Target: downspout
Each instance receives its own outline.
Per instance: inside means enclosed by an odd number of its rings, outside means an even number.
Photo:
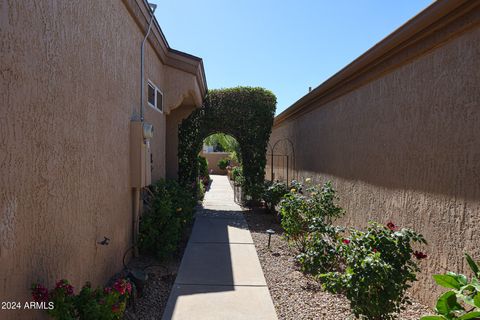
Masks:
[[[134,247],[133,253],[135,257],[139,256],[138,244],[139,236],[139,223],[141,200],[141,188],[137,188],[139,187],[133,189],[132,210],[133,247]],[[154,4],[148,3],[150,10],[151,15],[146,34],[142,42],[141,47],[141,64],[140,87],[140,120],[143,124],[144,120],[144,58],[145,44],[149,35],[153,21],[154,17],[154,12],[158,5]]]
[[[149,5],[151,10],[151,15],[148,27],[147,32],[142,42],[141,47],[141,69],[140,90],[141,90],[140,97],[140,119],[143,123],[144,119],[144,58],[145,44],[150,32],[153,21],[155,9],[157,8],[157,5],[148,3],[150,4]]]

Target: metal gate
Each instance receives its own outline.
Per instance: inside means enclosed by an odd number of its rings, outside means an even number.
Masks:
[[[293,144],[289,139],[285,138],[277,141],[272,145],[268,144],[267,158],[266,169],[266,179],[269,179],[271,181],[281,181],[286,182],[288,186],[292,180],[297,179],[297,175],[295,167],[295,154]]]

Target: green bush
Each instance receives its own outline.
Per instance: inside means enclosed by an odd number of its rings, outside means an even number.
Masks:
[[[322,273],[338,269],[341,262],[339,254],[338,256],[339,244],[339,238],[341,240],[343,228],[322,223],[321,222],[316,228],[314,222],[311,226],[311,231],[305,242],[305,247],[296,257],[300,265],[302,272],[308,273],[316,276]]]
[[[237,166],[232,169],[232,177],[235,183],[241,185],[244,181],[243,169],[241,166]]]
[[[413,255],[419,259],[427,257],[423,253],[413,252],[412,243],[426,243],[423,237],[412,230],[406,228],[399,230],[390,222],[387,227],[371,221],[366,232],[350,228],[350,237],[342,239],[341,245],[336,248],[343,270],[330,272],[319,275],[323,288],[332,293],[342,293],[349,299],[351,308],[355,316],[373,320],[382,319],[397,319],[396,313],[404,309],[405,304],[411,303],[405,295],[406,290],[410,287],[410,283],[416,280],[416,273],[420,270],[413,259]]]
[[[198,170],[199,168],[198,176],[201,178],[207,178],[208,180],[210,179],[209,175],[208,166],[208,161],[205,157],[199,156],[198,157]]]
[[[411,248],[414,243],[425,243],[424,237],[409,229],[398,229],[392,222],[385,226],[371,222],[366,232],[351,228],[347,231],[350,236],[346,237],[344,228],[332,226],[333,219],[343,215],[344,211],[337,203],[338,199],[330,181],[321,186],[314,186],[308,178],[305,185],[293,181],[291,191],[284,195],[280,203],[281,224],[289,241],[300,251],[297,258],[303,272],[310,273],[322,282],[323,288],[330,292],[343,294],[349,299],[352,311],[358,317],[374,320],[381,319],[395,319],[394,314],[400,311],[409,300],[405,293],[411,282],[416,281],[416,273],[419,269],[412,257],[423,259],[426,255]]]
[[[206,158],[201,156],[198,156],[198,167],[199,171],[198,176],[200,181],[203,185],[203,194],[204,194],[206,188],[210,182],[210,178],[208,168],[208,162]],[[203,195],[200,197],[203,199]]]
[[[142,253],[154,254],[160,259],[165,259],[171,256],[177,250],[184,228],[193,219],[193,211],[196,204],[196,200],[194,194],[186,188],[181,186],[176,180],[161,180],[150,187],[151,193],[149,208],[143,215],[140,221],[140,226],[139,247]]]
[[[217,166],[222,170],[226,170],[227,166],[230,164],[230,160],[228,158],[224,158],[219,160]]]
[[[446,320],[457,319],[461,320],[472,319],[480,319],[480,269],[478,264],[467,254],[465,255],[468,264],[473,273],[473,278],[469,281],[465,275],[448,272],[442,275],[439,274],[432,276],[437,284],[450,290],[442,294],[437,301],[435,310],[437,315],[425,316],[420,320]]]
[[[305,252],[306,247],[314,233],[321,232],[323,227],[331,224],[332,220],[343,215],[344,211],[341,207],[336,204],[338,199],[330,181],[326,182],[323,186],[315,185],[310,183],[310,179],[306,179],[306,185],[293,181],[291,191],[284,195],[280,203],[280,208],[281,224],[289,241],[295,245],[301,252]]]
[[[203,200],[205,195],[206,189],[206,187],[204,183],[201,183],[197,184],[197,199],[201,201],[202,200]]]
[[[90,283],[87,282],[82,288],[79,294],[75,295],[73,286],[66,280],[61,280],[57,282],[56,287],[50,290],[40,284],[33,284],[31,288],[32,297],[35,302],[43,302],[48,304],[46,305],[54,308],[45,310],[53,319],[64,320],[72,320],[76,319],[83,320],[118,320],[123,318],[127,302],[132,292],[132,285],[127,279],[117,279],[112,287],[92,289]]]
[[[288,193],[289,190],[286,184],[282,182],[277,182],[279,181],[274,182],[266,181],[262,198],[265,202],[267,208],[270,212],[275,213],[276,211],[276,207],[279,203],[284,195]]]

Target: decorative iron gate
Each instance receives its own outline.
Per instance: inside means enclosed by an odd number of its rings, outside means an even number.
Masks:
[[[292,179],[297,179],[297,174],[295,168],[295,154],[293,144],[289,139],[285,138],[277,141],[272,145],[268,144],[267,160],[266,169],[266,179],[269,179],[271,181],[284,181],[289,185]]]

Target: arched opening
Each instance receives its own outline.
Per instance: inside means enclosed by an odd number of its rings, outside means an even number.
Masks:
[[[215,133],[210,135],[203,140],[203,148],[199,155],[200,159],[199,166],[201,166],[199,170],[199,174],[205,176],[205,170],[208,174],[223,175],[227,175],[228,179],[234,190],[234,198],[236,202],[242,202],[242,186],[244,179],[242,163],[242,156],[240,144],[234,136],[223,133]],[[207,180],[203,177],[199,177],[204,181]],[[208,180],[210,180],[210,176],[208,176]]]
[[[273,142],[273,146],[270,142],[268,145],[267,157],[266,172],[266,177],[271,181],[284,181],[288,185],[292,179],[293,180],[298,179],[296,171],[295,156],[295,152],[293,144],[289,139],[284,138]]]
[[[231,135],[224,133],[213,133],[205,138],[203,141],[203,145],[199,155],[205,158],[208,163],[208,169],[211,174],[218,174],[222,175],[229,174],[229,168],[241,166],[241,150],[240,145],[236,138]]]
[[[178,151],[179,169],[179,179],[186,184],[195,184],[198,174],[198,165],[196,159],[203,146],[204,139],[215,133],[224,133],[235,137],[241,151],[240,161],[243,167],[244,180],[242,186],[248,199],[255,200],[259,199],[263,188],[264,172],[266,161],[266,148],[271,131],[276,104],[276,97],[269,91],[261,88],[237,87],[237,88],[213,90],[210,91],[203,107],[194,111],[187,119],[183,120],[179,130],[179,147]]]

